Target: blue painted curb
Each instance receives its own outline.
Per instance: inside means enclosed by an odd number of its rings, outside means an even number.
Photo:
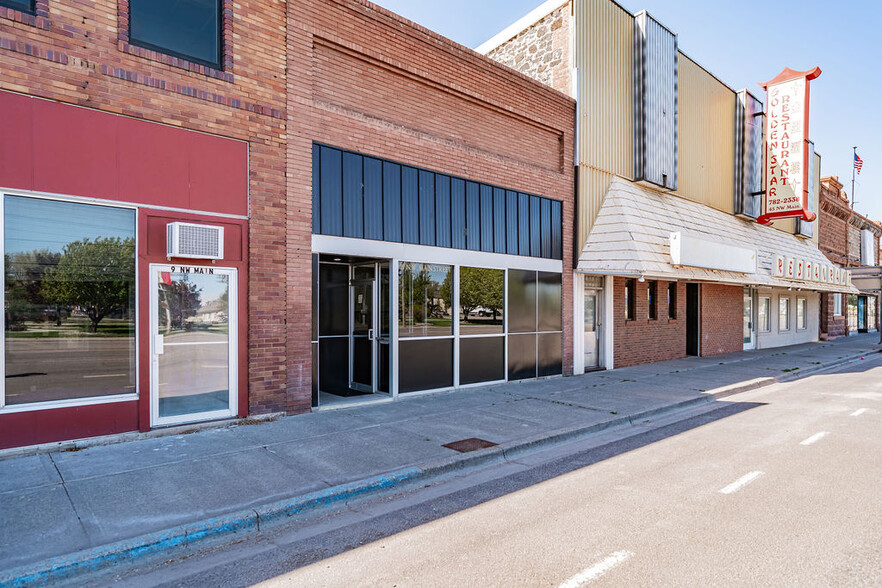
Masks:
[[[423,473],[421,469],[415,467],[315,492],[289,500],[284,500],[257,510],[249,509],[234,514],[180,526],[159,532],[149,533],[136,538],[49,559],[39,563],[19,567],[0,573],[0,588],[15,588],[45,584],[51,581],[63,580],[83,572],[96,571],[121,562],[129,562],[164,551],[203,540],[258,528],[261,522],[281,519],[316,508],[331,505],[382,490],[386,490],[421,477]]]

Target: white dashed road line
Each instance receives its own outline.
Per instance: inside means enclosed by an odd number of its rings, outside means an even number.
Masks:
[[[586,585],[592,581],[602,576],[623,563],[633,556],[633,553],[629,551],[619,551],[612,554],[601,561],[586,569],[571,578],[559,586],[559,588],[580,588]]]
[[[765,473],[761,471],[754,471],[747,474],[731,484],[719,490],[720,493],[725,494],[731,494],[739,490],[757,479]]]
[[[868,410],[865,408],[861,408],[850,414],[852,415],[849,416],[855,417],[860,416],[866,412]]]
[[[811,445],[816,442],[823,438],[829,434],[828,432],[819,432],[804,440],[799,444],[806,446]]]

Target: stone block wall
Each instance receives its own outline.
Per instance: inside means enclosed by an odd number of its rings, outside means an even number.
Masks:
[[[487,53],[488,57],[525,74],[568,95],[572,94],[572,74],[570,66],[570,55],[571,47],[570,38],[572,23],[571,15],[572,3],[566,3],[515,37]]]

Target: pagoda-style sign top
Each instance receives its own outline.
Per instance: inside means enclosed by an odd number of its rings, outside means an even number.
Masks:
[[[786,68],[772,80],[760,84],[767,92],[765,142],[766,146],[765,167],[765,195],[763,203],[763,212],[758,219],[758,223],[767,224],[777,218],[798,218],[810,223],[816,219],[816,214],[810,210],[810,180],[811,154],[809,144],[809,97],[810,81],[820,76],[821,72],[819,66],[807,71],[798,71]]]

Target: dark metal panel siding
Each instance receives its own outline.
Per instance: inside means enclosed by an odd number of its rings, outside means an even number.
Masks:
[[[402,242],[407,243],[418,244],[420,241],[419,228],[419,191],[418,170],[407,166],[402,166],[401,171],[402,228]]]
[[[554,259],[562,259],[562,203],[559,201],[551,201],[551,220],[552,242],[552,248],[551,257]]]
[[[506,253],[506,203],[505,190],[501,188],[494,188],[493,195],[494,253]]]
[[[736,97],[735,189],[735,213],[756,219],[761,213],[763,158],[764,145],[763,141],[764,123],[763,104],[746,90],[741,90]]]
[[[530,256],[530,195],[523,193],[519,193],[518,204],[518,231],[519,255]]]
[[[481,246],[481,250],[487,252],[493,252],[493,190],[491,186],[480,184],[480,198],[481,202],[480,206]]]
[[[540,217],[541,199],[537,196],[530,196],[530,255],[534,257],[541,257],[541,238]]]
[[[561,258],[562,234],[562,203],[538,196],[512,191],[327,146],[313,145],[313,231],[318,234],[370,239],[527,256]]]
[[[815,204],[816,192],[819,188],[816,186],[815,151],[814,142],[808,141],[808,160],[806,163],[808,167],[808,182],[807,186],[809,195],[808,202],[808,210],[812,212],[817,212]],[[817,221],[809,222],[804,221],[801,219],[796,219],[796,226],[798,234],[810,238],[814,236],[814,228]]]
[[[440,174],[435,174],[435,212],[434,216],[435,224],[435,237],[436,245],[440,247],[451,247],[451,212],[450,189],[451,177]]]
[[[344,151],[343,156],[343,236],[354,238],[363,238],[364,232],[363,187],[363,156]]]
[[[540,227],[541,249],[541,256],[544,258],[552,258],[552,252],[551,201],[543,197],[540,202]]]
[[[480,228],[480,205],[479,184],[472,182],[466,182],[466,205],[467,249],[476,251],[481,249],[480,244],[480,237],[481,233]]]
[[[383,214],[384,240],[394,242],[402,242],[402,233],[401,212],[402,208],[401,191],[401,166],[390,162],[383,162]]]
[[[519,255],[518,246],[518,196],[517,192],[511,191],[506,191],[506,215],[507,237],[507,253],[511,255]]]
[[[419,232],[421,245],[435,246],[435,174],[420,169],[419,174]]]
[[[384,240],[383,223],[383,191],[382,162],[374,158],[364,157],[364,238],[379,240]]]
[[[342,207],[342,154],[339,150],[323,147],[321,151],[321,233],[325,235],[343,236]]]
[[[321,234],[321,195],[320,180],[321,176],[320,169],[320,146],[315,144],[312,146],[312,230],[313,234]]]
[[[644,10],[635,17],[635,102],[635,176],[637,180],[645,180],[672,190],[677,190],[677,150],[678,84],[677,73],[678,61],[677,36],[652,18]]]
[[[467,249],[466,224],[466,204],[465,187],[466,183],[463,179],[453,178],[450,183],[451,195],[451,233],[452,235],[451,246],[458,249]]]

